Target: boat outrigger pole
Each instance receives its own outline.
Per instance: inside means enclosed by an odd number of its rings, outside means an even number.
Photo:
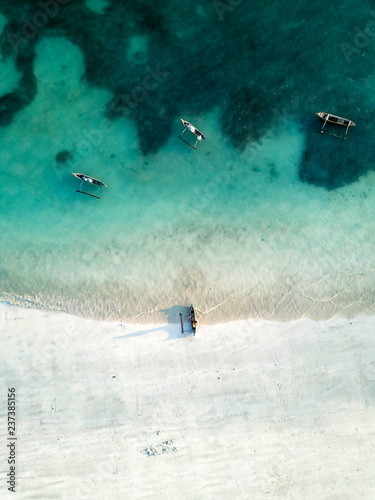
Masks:
[[[346,139],[349,127],[354,126],[356,126],[354,122],[346,118],[344,118],[328,113],[322,112],[318,112],[320,113],[316,113],[324,122],[322,127],[320,130],[321,133],[325,133],[332,136],[343,139]],[[323,130],[327,122],[331,123],[335,125],[345,126],[346,128],[344,136],[337,135],[333,133],[327,132]]]
[[[99,186],[97,191],[96,195],[83,191],[82,192],[82,187],[84,180],[82,180],[80,185],[80,189],[75,191],[80,193],[88,195],[94,197],[98,199],[100,199],[100,197],[98,195],[99,191],[101,187],[102,186]]]
[[[98,196],[100,189],[102,186],[107,187],[102,181],[86,175],[85,174],[75,173],[71,173],[76,177],[81,180],[80,189],[75,191],[82,194],[86,194],[86,195],[99,199],[101,198]],[[96,195],[83,191],[82,192],[82,188],[83,182],[87,182],[94,185],[98,186],[97,190]]]
[[[324,122],[324,123],[320,131],[322,133],[324,133],[323,130],[327,122],[328,118],[329,115],[327,114],[325,119]]]
[[[348,125],[347,125],[344,137],[345,140],[346,138],[350,124],[349,122]]]
[[[329,116],[328,114],[327,117],[326,117],[323,125],[320,131],[322,133],[326,133],[329,135],[331,135],[338,138],[346,139],[347,137],[348,130],[351,125],[350,126],[350,122],[347,124],[344,136],[340,136],[332,133],[326,132],[323,131],[324,128],[328,120],[328,116]]]
[[[201,132],[197,129],[191,124],[187,121],[182,119],[181,120],[182,123],[185,127],[180,136],[177,137],[190,146],[194,149],[197,150],[196,146],[197,146],[198,141],[205,140],[207,140],[206,139],[202,132]],[[183,140],[182,136],[185,132],[187,129],[193,133],[197,138],[195,144],[193,145],[184,139]]]

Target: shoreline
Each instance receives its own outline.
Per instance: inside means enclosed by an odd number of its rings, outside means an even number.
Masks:
[[[351,290],[350,298],[347,290],[341,293],[333,291],[322,298],[314,297],[314,293],[309,294],[297,290],[291,291],[286,290],[284,294],[280,292],[271,294],[234,292],[227,295],[223,294],[215,299],[211,297],[203,301],[198,293],[188,293],[183,297],[178,297],[173,301],[168,297],[165,301],[155,296],[148,302],[153,303],[148,310],[142,310],[135,297],[130,296],[125,303],[121,303],[117,296],[112,299],[90,297],[82,301],[65,297],[50,296],[46,298],[40,295],[36,296],[19,297],[14,294],[3,293],[0,297],[0,304],[6,304],[10,306],[39,311],[64,313],[80,318],[103,322],[107,321],[111,322],[120,321],[136,324],[178,324],[180,320],[179,314],[188,311],[191,301],[198,312],[201,324],[212,325],[258,319],[285,323],[307,318],[316,321],[328,321],[336,317],[354,319],[363,315],[372,317],[375,313],[370,300],[372,289],[360,296]],[[353,299],[349,303],[344,302],[349,298]]]
[[[129,328],[140,328],[157,326],[167,328],[165,329],[175,328],[181,330],[180,312],[186,322],[190,311],[190,306],[175,306],[172,317],[175,321],[168,320],[143,322],[144,321],[130,321],[135,318],[125,319],[98,319],[91,317],[87,317],[58,309],[33,307],[16,304],[4,300],[0,300],[0,315],[3,314],[3,322],[9,319],[9,314],[15,318],[20,317],[33,320],[39,316],[50,319],[51,318],[64,317],[69,318],[69,321],[83,323],[91,323],[96,324],[100,329],[100,325],[121,326],[129,325]],[[327,324],[341,322],[348,324],[360,321],[375,321],[375,314],[367,312],[363,312],[353,317],[338,314],[326,319],[316,319],[304,316],[294,319],[289,319],[253,317],[248,318],[230,319],[226,321],[216,322],[207,322],[199,315],[199,328],[211,329],[216,327],[221,328],[228,326],[241,324],[262,323],[271,325],[275,327],[291,325],[306,321],[312,324]]]

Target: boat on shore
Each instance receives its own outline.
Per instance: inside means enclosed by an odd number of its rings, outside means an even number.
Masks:
[[[322,133],[326,133],[333,136],[340,138],[346,139],[346,137],[349,127],[356,126],[354,122],[349,119],[337,116],[329,113],[323,112],[319,112],[315,114],[320,117],[324,122],[324,123],[320,131]],[[327,122],[330,123],[343,126],[346,127],[345,135],[343,136],[337,136],[336,134],[330,133],[323,131],[324,128]]]
[[[80,189],[76,191],[82,194],[85,194],[91,196],[95,198],[100,199],[98,195],[99,191],[102,186],[107,187],[107,185],[103,182],[98,179],[92,177],[81,173],[73,173],[72,171],[72,175],[81,180]],[[93,185],[98,186],[98,189],[96,195],[83,191],[82,190],[83,181]]]
[[[194,304],[191,304],[190,311],[190,318],[192,331],[194,335],[195,336],[198,324],[198,320],[197,320],[195,311],[193,305]]]

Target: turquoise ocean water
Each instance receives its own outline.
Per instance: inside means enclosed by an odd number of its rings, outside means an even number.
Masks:
[[[375,299],[375,184],[374,161],[375,5],[370,1],[309,2],[305,0],[236,2],[227,0],[190,3],[171,0],[134,2],[102,0],[38,3],[20,0],[0,3],[1,62],[0,69],[0,292],[2,300],[26,306],[62,310],[89,317],[138,321],[176,319],[178,308],[194,302],[207,322],[253,317],[288,319],[302,317],[327,318],[341,312],[350,316],[372,310]],[[314,114],[323,110],[350,118],[358,125],[350,130],[346,141],[318,133],[322,123]],[[101,200],[78,194],[79,182],[70,172],[81,172],[101,179],[109,186],[100,190]],[[207,136],[196,152],[177,138],[182,131],[180,117],[190,121]],[[195,141],[188,131],[183,137]],[[326,131],[345,133],[335,128]]]

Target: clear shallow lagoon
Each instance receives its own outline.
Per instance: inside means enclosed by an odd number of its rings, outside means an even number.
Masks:
[[[320,320],[341,312],[350,316],[372,309],[374,301],[375,206],[372,117],[374,65],[373,35],[359,53],[356,27],[365,30],[372,9],[364,2],[351,2],[353,11],[342,2],[334,7],[294,1],[293,8],[273,2],[244,3],[224,12],[218,10],[219,2],[189,7],[164,0],[157,9],[142,1],[126,9],[116,1],[66,4],[17,54],[9,48],[7,19],[12,21],[11,29],[22,34],[22,11],[32,19],[33,8],[0,7],[0,30],[4,30],[1,67],[0,150],[0,292],[3,300],[22,305],[63,310],[88,317],[142,321],[174,319],[173,307],[194,302],[203,314],[203,320],[212,322],[251,317],[290,319],[306,315]],[[326,110],[350,118],[357,123],[345,142],[316,132],[322,124],[313,113]],[[109,187],[101,189],[101,201],[75,193],[80,184],[70,172],[75,170],[102,179]],[[207,141],[199,144],[197,153],[177,139],[183,116],[204,132]],[[56,161],[57,153],[69,152],[65,162]],[[8,98],[12,92],[22,100],[16,111],[17,99]]]

